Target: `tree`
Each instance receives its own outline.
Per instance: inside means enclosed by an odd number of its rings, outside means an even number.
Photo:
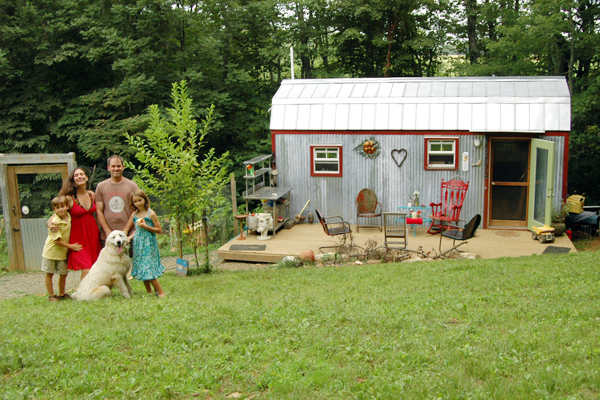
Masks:
[[[150,105],[149,112],[150,125],[144,133],[137,136],[126,134],[127,141],[132,148],[136,158],[142,164],[138,166],[128,162],[127,166],[136,172],[135,182],[148,194],[158,199],[170,218],[175,221],[176,231],[179,244],[179,256],[183,257],[181,234],[183,227],[187,224],[193,225],[201,215],[206,216],[209,210],[217,206],[225,200],[221,193],[228,181],[227,162],[228,152],[216,158],[214,148],[205,153],[204,159],[199,160],[199,153],[204,144],[211,123],[214,105],[208,111],[208,116],[202,122],[202,128],[199,134],[197,121],[193,117],[192,100],[189,96],[186,81],[173,83],[171,96],[173,107],[166,110],[168,118],[162,115],[158,105]],[[210,270],[208,262],[208,239],[206,243],[205,272]],[[198,267],[197,244],[194,240],[194,251]]]

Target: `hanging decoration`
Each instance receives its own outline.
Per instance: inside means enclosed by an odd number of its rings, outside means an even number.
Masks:
[[[391,156],[399,168],[400,168],[406,159],[408,154],[406,149],[395,149],[391,151]],[[404,156],[402,159],[402,155]]]
[[[371,138],[365,140],[353,149],[362,155],[367,158],[374,159],[378,157],[381,151],[381,147],[379,142],[373,137],[369,137]]]

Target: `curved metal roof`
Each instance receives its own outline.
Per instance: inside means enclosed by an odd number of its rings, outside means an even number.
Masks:
[[[338,79],[284,80],[272,100],[270,130],[460,130],[476,132],[527,132],[570,131],[571,123],[571,107],[569,90],[565,77],[458,77],[454,78],[362,78]]]

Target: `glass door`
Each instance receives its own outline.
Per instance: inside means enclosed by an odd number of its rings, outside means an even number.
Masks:
[[[536,226],[551,225],[551,218],[553,207],[554,189],[555,165],[555,142],[538,139],[532,139],[531,144],[531,167],[529,180],[532,184],[528,201],[528,216],[527,227],[531,230],[531,226]]]

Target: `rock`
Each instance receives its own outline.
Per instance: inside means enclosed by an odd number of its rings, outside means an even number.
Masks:
[[[379,264],[383,261],[379,260],[369,260],[365,263],[368,264]]]
[[[460,253],[459,254],[459,258],[464,259],[477,259],[478,257],[479,256],[475,253],[472,253],[462,252]]]
[[[364,265],[364,263],[360,261],[358,261],[358,260],[354,262],[354,265]]]
[[[315,260],[315,255],[313,251],[311,250],[305,250],[300,254],[299,259],[304,262],[314,262]]]

